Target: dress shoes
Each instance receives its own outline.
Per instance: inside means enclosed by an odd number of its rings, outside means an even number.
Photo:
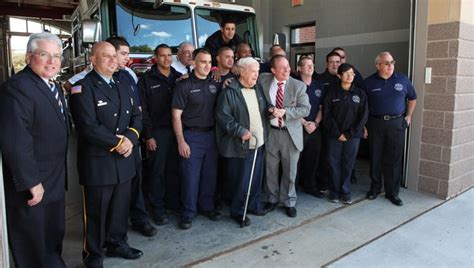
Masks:
[[[151,237],[157,234],[157,231],[155,227],[153,227],[150,223],[147,223],[143,224],[136,224],[132,225],[132,230],[136,231],[147,237]]]
[[[288,217],[293,218],[297,216],[297,211],[295,207],[286,207],[286,213]]]
[[[166,225],[169,221],[167,216],[162,214],[157,214],[153,216],[153,219],[152,217],[154,223],[159,226],[164,225]]]
[[[397,196],[386,196],[387,199],[391,201],[391,203],[397,206],[403,206],[403,201]]]
[[[376,199],[379,193],[380,192],[373,191],[375,190],[371,190],[366,194],[366,198],[369,200],[373,200]]]
[[[209,211],[205,211],[201,213],[209,219],[209,220],[213,221],[217,221],[221,219],[222,218],[221,214],[217,211],[215,210],[211,210]]]
[[[182,217],[179,223],[179,227],[184,230],[190,229],[192,226],[192,219],[184,217]]]
[[[137,249],[130,247],[118,247],[114,249],[107,249],[106,254],[107,257],[117,257],[132,260],[140,258],[143,254],[143,252]]]
[[[250,219],[246,216],[244,220],[242,222],[243,215],[235,215],[230,217],[238,224],[243,227],[245,226],[249,226],[251,223]]]
[[[263,210],[265,213],[265,214],[270,212],[274,210],[275,210],[276,206],[277,208],[277,203],[272,203],[269,202],[265,203]]]

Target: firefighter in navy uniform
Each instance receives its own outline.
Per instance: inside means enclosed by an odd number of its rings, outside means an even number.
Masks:
[[[179,225],[181,229],[189,229],[192,225],[192,220],[196,213],[198,204],[203,214],[213,221],[221,219],[220,213],[214,210],[214,196],[216,183],[218,154],[214,129],[215,123],[215,105],[218,94],[218,84],[209,77],[211,66],[211,53],[206,49],[199,49],[194,51],[195,68],[190,78],[178,82],[173,95],[172,106],[172,122],[178,145],[178,151],[180,156],[179,163],[181,179],[181,197],[183,208]]]
[[[402,206],[403,202],[398,196],[402,175],[402,163],[405,140],[405,129],[410,125],[412,116],[416,106],[416,100],[417,96],[414,88],[411,82],[405,75],[395,72],[395,62],[392,56],[389,52],[383,52],[376,56],[375,64],[378,71],[365,79],[365,89],[368,97],[369,111],[369,119],[367,124],[370,161],[370,170],[371,184],[370,189],[366,195],[367,199],[372,200],[376,198],[384,185],[385,197],[391,201],[394,205]]]
[[[137,145],[142,126],[140,112],[136,103],[134,103],[131,91],[125,84],[113,80],[112,76],[117,68],[116,50],[109,42],[99,42],[92,47],[91,54],[91,61],[95,69],[71,89],[70,106],[78,133],[78,167],[80,184],[83,185],[84,223],[83,260],[86,267],[103,267],[103,248],[106,248],[106,255],[112,257],[119,257],[127,259],[136,259],[144,255],[141,251],[130,247],[126,241],[131,189],[131,181],[136,173],[135,160],[132,154],[133,147]]]

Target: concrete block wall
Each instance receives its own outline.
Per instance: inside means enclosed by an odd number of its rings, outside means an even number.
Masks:
[[[426,65],[432,68],[432,83],[426,85],[424,94],[422,132],[421,142],[418,190],[433,193],[443,198],[450,198],[467,189],[474,186],[474,25],[474,0],[450,0],[448,1],[428,1],[428,27]]]

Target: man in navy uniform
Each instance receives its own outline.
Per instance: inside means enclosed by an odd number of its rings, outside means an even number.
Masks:
[[[212,56],[212,66],[217,66],[217,62],[216,58],[218,50],[222,47],[227,46],[225,47],[230,47],[234,52],[238,45],[244,41],[236,32],[236,26],[235,22],[228,19],[224,19],[220,25],[220,29],[207,38],[204,47],[208,49]]]
[[[136,163],[136,174],[132,181],[130,208],[129,216],[132,224],[132,229],[139,232],[143,235],[149,237],[156,235],[157,229],[150,224],[145,206],[142,188],[142,161],[139,146],[134,146],[133,153]],[[113,78],[123,84],[128,85],[128,88],[131,90],[134,101],[141,111],[140,97],[139,90],[134,78],[127,69],[126,65],[129,61],[129,43],[123,37],[115,36],[107,39],[106,41],[112,44],[115,48],[117,52],[117,59],[118,67],[117,71],[113,74]]]
[[[91,49],[91,61],[94,69],[89,73],[71,89],[71,109],[78,133],[78,167],[80,184],[83,185],[84,223],[83,260],[86,267],[103,267],[103,248],[106,248],[106,255],[110,257],[121,257],[127,259],[136,259],[144,255],[141,251],[130,247],[126,241],[131,189],[131,181],[136,173],[136,161],[132,154],[133,147],[137,145],[142,126],[140,112],[137,105],[134,101],[129,85],[113,79],[112,75],[117,70],[117,53],[114,47],[109,42],[98,42]]]
[[[375,60],[377,72],[365,79],[365,89],[368,97],[369,113],[369,119],[367,124],[370,159],[370,170],[371,184],[369,192],[367,194],[367,199],[371,200],[375,199],[380,192],[383,184],[385,189],[385,197],[391,201],[394,205],[402,206],[404,202],[398,197],[402,174],[402,162],[405,139],[405,130],[411,123],[412,115],[416,106],[416,92],[410,81],[405,75],[394,72],[395,61],[389,52],[383,52],[378,54]]]
[[[215,221],[220,219],[222,215],[214,209],[214,195],[216,180],[218,154],[214,129],[215,121],[215,105],[218,93],[218,84],[209,77],[211,66],[211,53],[206,49],[198,49],[194,51],[195,69],[190,77],[177,83],[172,102],[172,123],[178,145],[178,151],[180,156],[179,165],[181,174],[181,197],[183,208],[179,225],[181,229],[189,229],[192,225],[192,220],[197,211],[197,205],[209,219]]]
[[[171,123],[171,102],[177,79],[183,75],[171,67],[172,59],[172,52],[170,47],[165,44],[160,44],[155,49],[156,64],[140,78],[139,83],[140,92],[143,99],[143,135],[149,156],[145,164],[147,173],[146,179],[147,189],[147,197],[152,209],[152,217],[155,224],[160,225],[168,224],[168,218],[166,215],[165,207],[175,210],[179,210],[180,206],[178,174],[177,168],[178,162],[178,156],[176,140],[174,134]]]
[[[65,206],[66,160],[69,129],[64,97],[58,85],[48,81],[60,72],[61,58],[61,40],[51,33],[38,33],[30,36],[27,46],[26,60],[27,66],[3,84],[0,97],[0,123],[2,127],[0,145],[2,150],[7,223],[9,244],[16,267],[65,267],[61,255],[65,226]]]

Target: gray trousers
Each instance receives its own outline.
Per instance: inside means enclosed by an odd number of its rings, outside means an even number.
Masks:
[[[300,153],[294,144],[287,130],[281,130],[270,128],[269,131],[269,139],[265,142],[266,150],[266,168],[265,191],[267,195],[267,202],[274,203],[278,203],[286,207],[294,207],[297,199],[296,192],[295,183],[297,171],[298,161]],[[282,172],[281,180],[279,183],[279,166],[281,162]]]

